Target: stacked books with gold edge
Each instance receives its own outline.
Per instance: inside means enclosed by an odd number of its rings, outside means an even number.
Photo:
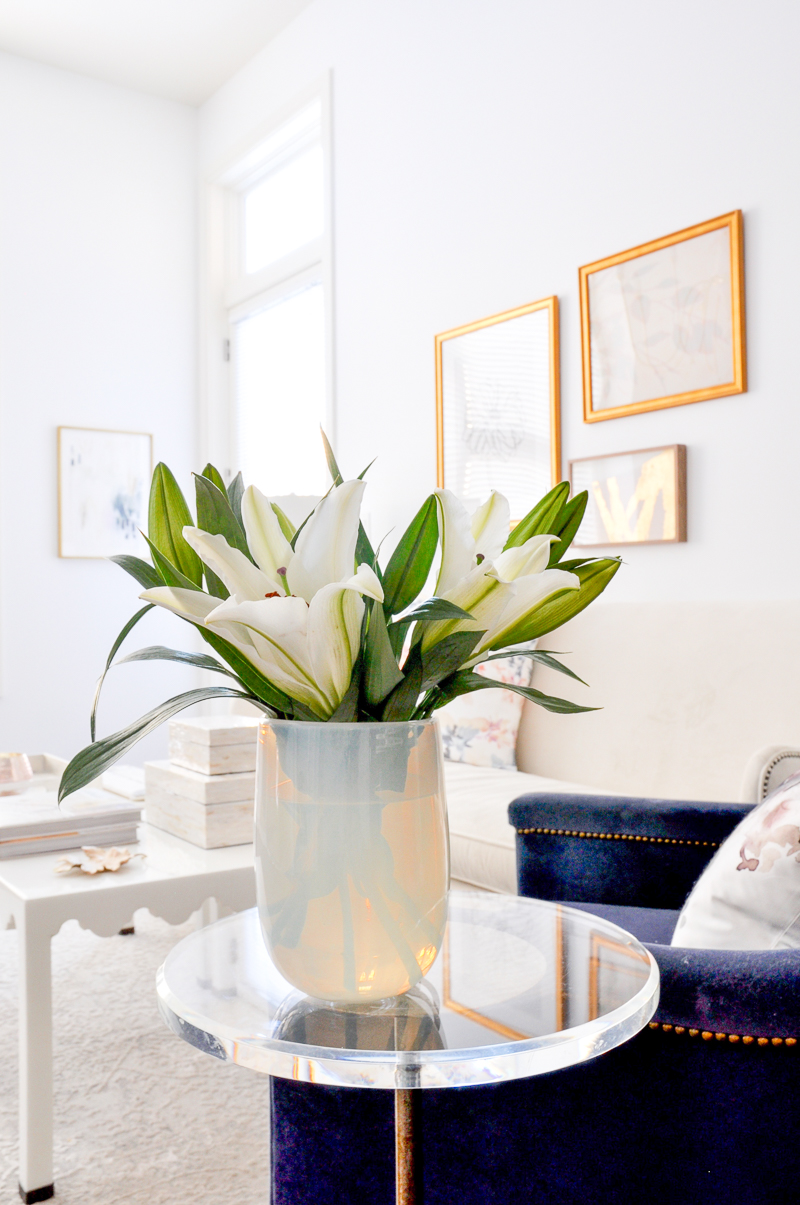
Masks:
[[[0,797],[0,859],[37,853],[73,850],[86,846],[108,846],[129,844],[137,841],[137,825],[141,818],[141,806],[98,787],[86,787],[72,795],[59,806],[57,802],[57,791],[61,773],[67,762],[49,755],[30,755],[30,761],[34,772],[27,788],[21,792]]]

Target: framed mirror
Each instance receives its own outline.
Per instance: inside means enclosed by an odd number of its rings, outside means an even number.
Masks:
[[[561,479],[558,299],[553,296],[436,335],[437,437],[437,484],[452,491],[472,510],[495,488],[509,499],[512,521],[520,520],[543,494]]]

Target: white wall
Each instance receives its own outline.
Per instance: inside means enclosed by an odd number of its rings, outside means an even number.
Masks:
[[[631,548],[608,596],[620,600],[797,598],[800,577],[793,487],[800,418],[796,331],[800,322],[798,190],[796,55],[800,9],[781,0],[561,0],[422,0],[377,4],[367,0],[318,0],[201,108],[200,159],[209,173],[270,116],[329,67],[333,70],[334,183],[338,446],[344,468],[356,473],[377,453],[370,506],[376,534],[403,519],[435,483],[433,335],[438,331],[556,292],[561,301],[564,458],[679,442],[688,445],[689,542],[683,546]],[[587,262],[736,208],[744,210],[750,390],[746,395],[586,426],[582,421],[577,268]]]
[[[194,358],[195,156],[196,111],[4,54],[0,58],[0,593],[3,650],[0,747],[71,755],[88,742],[88,718],[94,685],[115,635],[137,607],[137,584],[111,563],[57,558],[56,427],[61,424],[152,431],[156,459],[166,459],[186,480],[195,462]],[[196,684],[186,669],[147,665],[123,667],[110,685],[100,721],[101,733],[114,731],[169,694]],[[184,627],[166,617],[144,620],[129,644],[182,642]],[[141,748],[151,756],[165,746],[163,733]]]

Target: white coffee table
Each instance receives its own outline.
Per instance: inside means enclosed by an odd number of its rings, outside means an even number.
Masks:
[[[16,927],[19,933],[20,973],[19,1047],[20,1051],[19,1089],[20,1129],[19,1164],[20,1193],[24,1202],[44,1201],[53,1196],[53,1078],[52,1055],[51,939],[68,919],[77,919],[81,926],[103,936],[112,936],[130,924],[134,912],[142,907],[172,924],[182,923],[212,897],[224,908],[240,912],[256,903],[252,844],[206,851],[146,824],[140,825],[140,841],[131,849],[148,855],[145,859],[137,858],[114,874],[58,876],[53,869],[64,853],[42,854],[0,861],[0,928]]]

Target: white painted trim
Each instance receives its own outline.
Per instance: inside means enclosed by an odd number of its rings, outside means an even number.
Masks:
[[[336,438],[333,197],[332,80],[330,71],[253,130],[202,182],[199,203],[200,248],[199,255],[199,446],[201,466],[211,459],[227,477],[236,471],[233,385],[230,364],[223,358],[234,306],[239,317],[241,305],[261,309],[267,293],[276,301],[282,289],[289,296],[310,273],[316,272],[323,285],[326,329],[326,386],[325,429],[332,442]],[[273,132],[317,98],[321,101],[321,142],[323,150],[324,225],[323,236],[253,276],[234,279],[230,268],[238,254],[238,193],[243,183],[258,177],[258,166],[253,159],[254,152]]]

